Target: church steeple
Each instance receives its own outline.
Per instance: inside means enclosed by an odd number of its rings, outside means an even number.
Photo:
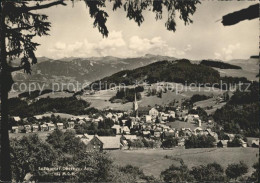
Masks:
[[[138,117],[138,105],[136,96],[136,92],[135,95],[135,99],[133,103],[133,113],[135,117]]]

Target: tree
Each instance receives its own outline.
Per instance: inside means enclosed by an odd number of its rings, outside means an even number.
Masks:
[[[171,136],[167,138],[162,142],[162,147],[165,148],[170,148],[174,147],[178,145],[178,141],[177,138],[171,137]]]
[[[227,146],[230,147],[242,147],[241,137],[237,135],[236,135],[232,141],[228,141]]]
[[[256,170],[252,173],[251,178],[250,176],[248,181],[253,182],[259,182],[259,161],[253,165],[253,168]]]
[[[239,177],[247,173],[248,171],[248,167],[245,163],[241,162],[238,164],[232,164],[228,165],[228,166],[225,172],[228,178],[231,179],[235,179],[235,180]]]
[[[167,169],[161,172],[161,176],[163,180],[163,181],[171,183],[176,182],[192,182],[194,181],[194,177],[191,175],[189,170],[187,166],[181,160],[181,166],[179,167],[172,165]]]
[[[49,8],[56,5],[66,5],[64,0],[58,0],[51,2],[36,1],[32,2],[3,0],[0,4],[0,32],[1,65],[0,63],[1,71],[0,77],[1,81],[1,130],[1,165],[6,168],[1,168],[1,181],[11,181],[10,154],[10,148],[8,132],[8,94],[11,88],[13,81],[11,73],[19,70],[23,70],[30,75],[31,71],[31,65],[38,63],[34,53],[39,44],[32,41],[35,36],[43,36],[48,35],[48,32],[51,25],[48,21],[48,16],[34,11]],[[110,1],[113,5],[113,10],[123,7],[127,14],[126,17],[132,20],[132,19],[140,26],[144,20],[143,13],[144,10],[153,11],[156,15],[155,20],[162,19],[162,11],[164,7],[168,12],[168,18],[165,24],[168,31],[176,31],[176,26],[175,17],[176,11],[181,12],[179,17],[186,24],[193,23],[189,16],[193,15],[196,10],[196,4],[200,3],[199,0],[190,1],[152,0],[137,1],[133,0],[125,1],[117,0],[115,1]],[[104,9],[106,5],[104,0],[89,1],[85,0],[85,2],[89,10],[90,17],[94,19],[93,24],[103,36],[108,36],[109,31],[106,26],[106,22],[108,17],[108,13]],[[16,58],[21,58],[21,65],[18,67],[13,67],[8,63]]]
[[[222,166],[220,165],[214,162],[215,163],[211,163],[206,166],[205,165],[197,166],[192,168],[191,173],[194,177],[196,181],[201,182],[208,182],[212,181],[217,182],[223,182],[224,180],[224,170]]]
[[[57,155],[53,148],[48,144],[39,139],[40,138],[36,135],[30,135],[29,137],[25,136],[21,139],[17,139],[11,140],[11,158],[12,173],[13,177],[16,182],[23,182],[25,177],[28,173],[32,174],[34,180],[41,175],[39,168],[44,167],[51,167],[56,161]]]
[[[82,142],[81,142],[79,138],[75,137],[75,132],[71,131],[62,132],[61,130],[56,130],[50,134],[47,138],[46,141],[53,146],[53,147],[59,154],[66,153],[71,154],[75,154],[83,151],[84,153],[85,149],[85,144]]]

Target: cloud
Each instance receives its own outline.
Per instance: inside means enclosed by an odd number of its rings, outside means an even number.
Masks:
[[[66,48],[66,44],[65,43],[57,42],[55,45],[55,49],[60,50],[64,50]]]
[[[47,50],[52,53],[53,57],[59,58],[66,57],[81,57],[102,56],[106,56],[129,57],[135,57],[142,56],[146,54],[150,54],[165,55],[170,56],[181,57],[185,56],[187,52],[189,52],[192,48],[191,44],[186,45],[183,49],[178,49],[174,47],[168,45],[165,40],[158,36],[150,39],[137,36],[133,36],[126,40],[124,39],[121,31],[111,31],[111,32],[108,38],[101,39],[99,42],[89,42],[87,39],[70,43],[57,42],[53,47]]]
[[[147,54],[147,53],[154,54],[172,56],[177,56],[175,57],[187,55],[186,54],[186,52],[190,51],[192,48],[193,47],[189,44],[184,48],[181,50],[174,47],[169,46],[161,37],[155,37],[151,39],[143,38],[141,38],[137,36],[134,36],[130,38],[129,43],[129,49],[133,51],[137,56],[141,56]]]
[[[222,48],[222,51],[220,52],[216,52],[214,53],[215,57],[215,59],[229,60],[233,59],[233,57],[235,53],[236,52],[240,50],[240,43],[235,43],[237,44],[230,44],[226,47]]]

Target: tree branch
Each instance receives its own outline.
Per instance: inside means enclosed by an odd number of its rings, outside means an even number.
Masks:
[[[58,1],[57,1],[50,3],[42,5],[38,5],[30,7],[22,7],[18,8],[18,10],[16,11],[23,12],[30,12],[28,11],[43,9],[51,7],[57,5],[61,4],[62,5],[66,6],[68,4],[64,3],[64,0],[60,0]]]
[[[6,68],[7,71],[12,72],[18,71],[24,69],[24,65],[16,67],[13,67],[8,65]]]
[[[8,32],[15,31],[28,30],[34,27],[35,26],[23,26],[25,27],[20,27],[8,29],[6,31]]]

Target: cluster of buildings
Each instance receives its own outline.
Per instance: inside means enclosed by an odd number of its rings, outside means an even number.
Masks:
[[[72,121],[68,121],[65,127],[64,123],[53,123],[53,122],[38,124],[34,124],[28,125],[30,124],[24,125],[22,125],[12,126],[10,132],[13,133],[31,133],[35,132],[54,131],[56,129],[62,130],[65,129],[74,129],[75,123]],[[20,120],[21,121],[20,117],[13,117],[13,120],[17,122],[19,124]]]
[[[76,135],[82,142],[86,144],[88,150],[95,149],[101,150],[126,149],[129,142],[144,138],[152,141],[161,142],[165,140],[166,138],[171,137],[178,139],[178,146],[184,147],[186,139],[193,135],[205,135],[214,137],[216,143],[216,147],[227,147],[228,141],[233,141],[235,134],[228,134],[230,140],[219,140],[217,133],[212,131],[210,127],[204,128],[202,126],[202,121],[199,115],[195,114],[188,114],[188,112],[179,108],[175,110],[159,110],[155,107],[145,107],[139,108],[136,99],[133,104],[133,113],[121,112],[110,112],[104,111],[104,114],[93,117],[89,117],[88,115],[82,116],[76,116],[69,119],[66,123],[47,123],[17,126],[12,126],[12,133],[19,133],[24,132],[26,133],[42,131],[52,131],[56,129],[74,129],[76,123],[77,124],[81,125],[85,123],[98,123],[107,119],[111,119],[115,124],[111,127],[114,131],[115,136],[103,136],[84,134]],[[176,128],[172,128],[168,123],[177,119],[183,123],[192,124],[193,128],[186,127]],[[259,139],[254,139],[250,141],[250,144],[241,139],[242,147],[253,146],[259,147]],[[19,117],[14,117],[15,121],[20,121]],[[208,124],[213,123],[209,119]]]

